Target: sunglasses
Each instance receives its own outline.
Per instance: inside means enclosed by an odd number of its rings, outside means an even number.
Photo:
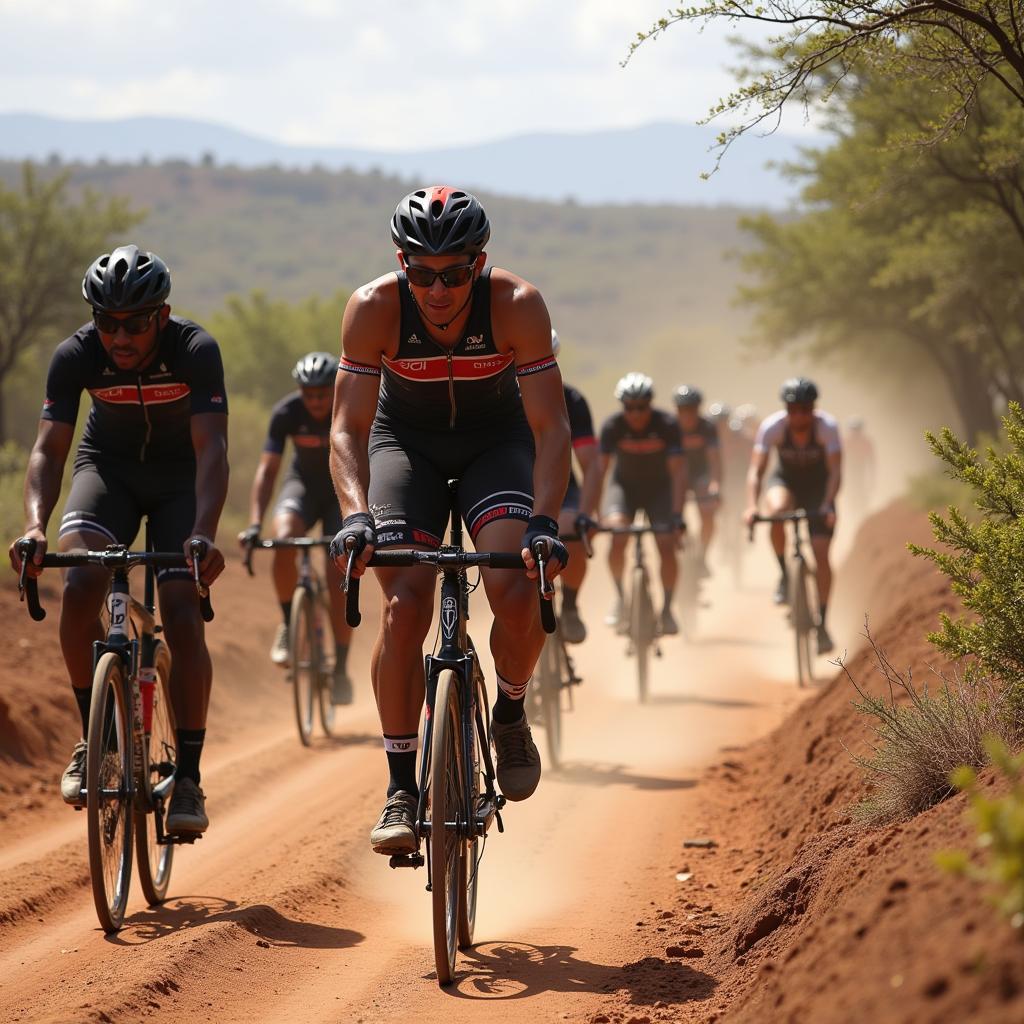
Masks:
[[[140,335],[145,333],[162,307],[158,307],[148,312],[141,313],[122,319],[93,309],[93,321],[98,330],[107,334],[115,334],[122,329],[129,335]]]
[[[787,403],[787,412],[791,414],[795,413],[800,414],[811,414],[814,410],[814,403]]]
[[[639,412],[648,410],[650,407],[650,402],[625,402],[623,405],[623,409],[628,412]]]
[[[428,288],[432,286],[435,280],[440,278],[443,285],[449,289],[465,285],[472,279],[476,264],[474,263],[452,267],[439,271],[434,271],[427,268],[409,265],[406,266],[406,273],[409,283],[418,287]]]

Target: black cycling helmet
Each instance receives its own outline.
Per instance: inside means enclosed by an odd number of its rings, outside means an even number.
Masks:
[[[797,377],[786,380],[783,384],[780,391],[780,398],[785,404],[798,403],[812,403],[818,399],[818,390],[814,382],[804,377]]]
[[[309,353],[301,358],[296,364],[292,371],[292,375],[301,387],[324,387],[333,385],[339,366],[339,359],[330,353],[318,351]]]
[[[699,406],[703,400],[703,396],[700,390],[695,387],[688,385],[681,385],[674,391],[674,399],[675,403],[678,408]]]
[[[154,253],[143,251],[134,245],[125,245],[97,258],[88,269],[83,279],[82,292],[84,299],[95,309],[105,312],[127,312],[160,306],[166,301],[171,289],[171,276],[166,264]]]
[[[652,400],[654,392],[654,387],[651,378],[639,372],[629,372],[617,382],[615,393],[615,398],[620,401],[633,400]]]
[[[472,194],[445,186],[432,186],[411,192],[399,203],[391,220],[391,235],[396,246],[406,255],[438,256],[460,254],[480,254],[490,237],[489,220],[479,201]]]

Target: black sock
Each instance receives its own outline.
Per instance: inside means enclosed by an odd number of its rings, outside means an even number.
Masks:
[[[819,624],[823,629],[825,626],[827,610],[827,603],[822,603],[820,606],[820,615]]]
[[[280,605],[282,611],[284,624],[288,626],[290,622],[291,601],[281,602]]]
[[[776,555],[783,579],[787,578],[788,575],[786,563],[786,558],[785,554],[778,554]]]
[[[85,739],[88,734],[89,715],[91,700],[91,689],[73,687],[73,692],[79,709],[82,725],[82,735]]]
[[[669,609],[673,599],[675,589],[666,587],[664,590],[664,608]]]
[[[335,645],[336,657],[336,667],[344,671],[346,668],[349,645],[344,643],[340,643],[336,641]]]
[[[529,679],[523,684],[513,684],[498,673],[498,690],[493,712],[493,719],[500,724],[510,724],[520,721],[525,713],[525,697],[529,684]]]
[[[175,774],[176,778],[190,778],[198,785],[201,780],[199,764],[204,742],[206,729],[188,729],[178,728],[176,732],[177,738],[177,760]]]
[[[416,772],[418,738],[416,734],[401,736],[384,736],[385,748],[389,768],[390,778],[387,794],[389,798],[400,789],[417,798],[419,794]]]
[[[577,593],[576,590],[563,585],[562,590],[562,609],[576,610]]]

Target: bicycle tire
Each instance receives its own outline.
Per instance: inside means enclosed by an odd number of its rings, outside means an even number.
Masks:
[[[439,675],[432,718],[433,728],[430,781],[430,837],[433,933],[436,971],[439,985],[446,986],[454,980],[456,954],[458,943],[458,917],[463,839],[457,829],[467,821],[463,810],[462,735],[458,678],[452,670],[444,670]]]
[[[630,605],[630,632],[637,664],[636,667],[639,703],[646,703],[649,695],[649,666],[650,648],[653,630],[653,609],[649,591],[646,569],[642,566],[636,566],[633,571],[632,599]]]
[[[92,892],[100,926],[109,934],[119,930],[122,924],[130,886],[132,863],[134,814],[129,794],[132,768],[131,747],[131,731],[124,684],[124,665],[119,654],[107,650],[100,658],[94,671],[90,711],[86,771],[88,842]],[[116,790],[118,797],[109,796]]]
[[[794,559],[789,572],[790,588],[789,600],[794,634],[797,677],[798,686],[802,687],[810,681],[810,635],[812,624],[808,591],[808,571],[805,563],[801,560]]]
[[[157,641],[154,661],[157,673],[153,704],[152,725],[147,753],[149,763],[142,782],[149,811],[135,813],[135,848],[138,878],[145,898],[150,906],[160,905],[166,898],[173,862],[174,844],[157,844],[157,815],[164,815],[164,807],[153,806],[151,794],[154,785],[173,773],[176,760],[176,723],[170,695],[170,678],[171,656],[165,643]]]
[[[479,867],[483,841],[475,832],[475,819],[473,837],[462,844],[460,863],[458,919],[458,949],[465,949],[473,946],[479,889]],[[490,737],[487,731],[488,712],[483,677],[474,653],[474,684],[477,713],[475,717],[471,748],[474,756],[471,792],[473,818],[480,801],[481,785],[481,774],[485,760],[482,752],[490,744]]]
[[[560,640],[557,633],[546,637],[540,658],[539,694],[549,762],[552,771],[560,767],[562,733],[561,710],[561,677]]]
[[[314,692],[319,688],[319,652],[316,640],[311,598],[304,588],[298,587],[293,596],[289,621],[289,664],[292,680],[293,700],[296,719],[300,740],[304,746],[310,746],[312,741]]]
[[[319,718],[322,730],[327,737],[332,737],[336,715],[336,708],[332,701],[332,679],[325,669],[331,660],[325,650],[329,634],[332,638],[334,634],[323,627],[330,622],[330,610],[322,593],[314,605],[316,619],[314,623],[314,635],[319,638],[319,670],[317,674],[318,682],[317,690]]]

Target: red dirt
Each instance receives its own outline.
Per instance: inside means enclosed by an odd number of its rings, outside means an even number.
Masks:
[[[855,693],[839,672],[821,692],[796,709],[775,732],[708,770],[699,786],[689,794],[693,813],[678,834],[714,837],[712,848],[683,848],[661,868],[662,882],[642,910],[661,927],[639,930],[638,964],[655,964],[642,991],[615,1000],[591,1022],[657,1020],[751,1022],[1024,1022],[1024,952],[1019,939],[988,904],[978,885],[943,874],[932,859],[938,850],[975,846],[962,797],[955,797],[902,824],[873,829],[853,822],[849,808],[866,794],[851,753],[867,753],[871,724],[850,706]],[[869,613],[875,638],[897,667],[943,667],[943,659],[924,639],[942,612],[958,608],[946,583],[926,561],[912,558],[893,538],[929,542],[925,517],[897,503],[866,522],[853,548],[865,585],[845,602]],[[848,660],[850,671],[871,693],[887,693],[869,650],[861,648]],[[637,1003],[655,1008],[637,1015]],[[676,881],[677,871],[693,876]]]

